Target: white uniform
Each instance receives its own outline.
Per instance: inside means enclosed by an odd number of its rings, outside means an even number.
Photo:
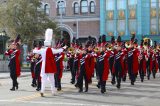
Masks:
[[[41,93],[44,93],[45,89],[45,83],[49,77],[49,81],[51,82],[51,90],[54,95],[55,91],[55,84],[54,77],[54,73],[45,73],[45,69],[46,57],[46,51],[48,47],[44,47],[46,48],[43,48],[39,50],[33,50],[33,53],[36,53],[41,55],[42,57],[42,61],[41,74],[40,74],[42,78],[42,82]],[[52,53],[55,54],[63,52],[63,49],[56,49],[52,48]]]

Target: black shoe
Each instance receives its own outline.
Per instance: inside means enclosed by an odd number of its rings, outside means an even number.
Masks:
[[[119,89],[120,89],[120,85],[115,86]]]
[[[74,84],[75,84],[75,81],[72,81],[69,83]]]
[[[101,90],[101,93],[104,94],[106,92],[103,90]]]
[[[37,88],[36,91],[40,91],[41,89],[42,88]]]
[[[78,86],[78,84],[75,84],[76,89]]]
[[[40,93],[41,97],[44,97],[44,94],[42,93]]]
[[[86,89],[85,92],[88,92],[88,89]]]
[[[9,90],[14,91],[15,91],[15,87],[13,87]]]
[[[126,77],[124,77],[123,79],[124,83],[126,81]]]
[[[83,92],[82,88],[81,90],[80,88],[79,93]]]
[[[61,88],[57,88],[57,91],[61,91]]]
[[[18,88],[18,84],[15,86],[16,88],[17,91],[19,87]]]
[[[141,79],[141,83],[142,82],[145,80]]]
[[[36,87],[38,85],[35,84],[31,84],[32,87]]]
[[[100,85],[98,84],[97,83],[97,88],[101,89],[100,88]]]
[[[131,85],[134,85],[134,82],[131,82]]]
[[[114,85],[117,83],[115,81],[111,81],[111,84]]]

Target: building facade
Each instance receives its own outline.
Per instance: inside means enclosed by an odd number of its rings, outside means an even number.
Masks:
[[[100,34],[100,9],[99,5],[100,6],[99,1],[101,0],[42,0],[42,6],[46,13],[51,19],[56,21],[58,23],[58,27],[62,30],[61,35],[61,36],[65,36],[67,38],[71,41],[73,38],[74,37],[82,39],[86,39],[89,35],[90,36],[97,38]]]
[[[130,39],[130,35],[135,34],[138,39],[140,39],[145,36],[149,37],[154,40],[158,40],[159,39],[160,31],[160,0],[100,0],[100,35],[105,34],[109,36],[116,36],[121,35],[124,40],[126,40]]]

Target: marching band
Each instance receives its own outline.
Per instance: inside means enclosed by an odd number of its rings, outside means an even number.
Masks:
[[[79,41],[74,38],[72,42],[70,47],[67,48],[67,50],[61,50],[64,46],[63,42],[58,42],[54,48],[60,50],[59,52],[53,52],[53,54],[50,61],[54,61],[55,66],[49,67],[54,70],[54,77],[51,77],[51,81],[52,85],[52,93],[54,93],[53,87],[57,87],[57,91],[62,91],[61,82],[64,67],[63,62],[64,58],[68,58],[68,64],[71,74],[71,84],[75,84],[75,87],[79,89],[79,92],[83,92],[83,79],[84,81],[85,88],[84,92],[88,92],[89,88],[89,84],[91,84],[95,72],[96,74],[97,82],[97,86],[100,90],[101,94],[106,92],[106,82],[111,74],[111,84],[116,86],[119,90],[121,87],[121,82],[129,78],[131,85],[135,85],[137,77],[140,77],[141,82],[143,82],[145,77],[149,80],[151,76],[156,79],[156,74],[160,68],[160,44],[159,46],[155,40],[153,45],[152,39],[146,38],[142,39],[139,46],[134,34],[130,40],[125,42],[121,40],[121,35],[116,40],[113,35],[110,42],[106,42],[106,36],[104,35],[100,37],[98,43],[89,37],[87,42],[85,45],[80,43]],[[28,54],[27,60],[30,61],[31,66],[32,82],[32,86],[38,88],[35,90],[40,91],[41,89],[41,96],[43,96],[45,87],[44,83],[46,78],[44,76],[53,74],[48,74],[50,69],[45,69],[43,63],[45,58],[41,51],[47,47],[43,47],[41,43],[39,43],[38,46],[35,44],[33,44],[34,47],[32,52]],[[20,51],[16,47],[18,44],[15,42],[10,45],[9,50],[4,54],[9,55],[10,59],[9,67],[11,71],[10,72],[11,77],[13,81],[13,87],[10,89],[13,90],[18,89],[18,85],[17,78],[20,74],[20,66],[18,58]],[[47,51],[45,55],[47,59]],[[47,66],[47,62],[45,65]]]

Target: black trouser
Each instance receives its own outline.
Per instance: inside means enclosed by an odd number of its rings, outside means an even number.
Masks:
[[[158,57],[158,63],[159,73],[160,71],[160,57]]]
[[[143,64],[143,60],[141,60],[139,66],[139,72],[142,83],[144,79],[144,75]]]
[[[127,60],[128,64],[128,71],[129,77],[131,81],[132,85],[135,81],[136,75],[135,75],[133,71],[134,71],[133,68],[133,56],[129,56],[131,57],[128,57],[128,62]]]
[[[99,61],[97,60],[95,65],[96,73],[96,77],[99,81],[99,74],[98,69],[99,65]]]
[[[115,74],[113,73],[112,72],[114,61],[114,57],[113,57],[109,59],[109,64],[112,77],[112,79],[111,83],[113,83],[114,85],[115,81]]]
[[[151,73],[150,66],[150,60],[148,60],[147,63],[147,75],[148,81],[150,78]]]
[[[153,63],[153,71],[152,69],[153,78],[155,78],[156,74],[156,63]]]
[[[41,89],[41,79],[40,75],[41,69],[41,64],[40,63],[36,65],[35,70],[35,78],[34,78],[36,82],[37,79],[37,89]]]
[[[115,70],[115,74],[117,81],[117,86],[120,87],[121,85],[122,72],[122,68],[121,64],[120,59],[119,59],[115,61],[115,66],[114,64]]]
[[[85,65],[83,64],[80,68],[80,73],[78,79],[77,84],[81,92],[82,90],[83,92],[83,78],[85,81],[85,88],[87,92],[88,90],[88,83],[86,74],[85,69]]]
[[[74,68],[73,69],[74,65],[74,58],[72,58],[69,60],[69,64],[71,73],[71,78],[72,76],[71,81],[73,83],[75,83],[75,78],[76,74]]]
[[[12,80],[12,86],[14,87],[18,85],[17,79],[16,70],[15,71],[14,67],[9,67],[10,69],[10,76]]]
[[[100,61],[99,64],[100,67],[98,67],[99,79],[99,83],[97,84],[100,84],[101,92],[105,92],[106,90],[106,81],[103,81],[103,77],[104,67],[104,60],[102,61]]]
[[[61,90],[61,79],[59,78],[60,74],[60,63],[58,61],[56,64],[57,68],[57,72],[55,74],[55,87],[58,87],[56,88]]]

